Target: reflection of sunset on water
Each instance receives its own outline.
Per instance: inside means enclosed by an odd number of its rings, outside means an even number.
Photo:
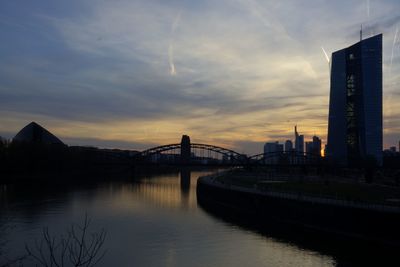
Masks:
[[[151,205],[155,207],[173,209],[179,208],[190,209],[197,208],[197,204],[195,191],[197,179],[200,175],[206,175],[210,172],[191,172],[189,177],[181,177],[180,173],[165,175],[160,175],[155,178],[149,177],[142,178],[129,184],[113,184],[103,189],[98,193],[110,199],[109,205],[118,210],[129,212],[130,209],[135,209],[140,206],[136,202],[143,202],[147,205]]]

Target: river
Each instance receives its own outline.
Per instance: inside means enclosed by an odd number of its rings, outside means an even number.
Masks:
[[[65,234],[72,224],[81,224],[87,214],[91,221],[89,231],[98,231],[104,227],[107,233],[103,247],[106,253],[97,266],[276,266],[290,267],[313,266],[364,266],[366,261],[337,256],[328,249],[305,245],[301,242],[266,234],[250,227],[243,226],[211,214],[198,205],[196,197],[196,182],[199,176],[210,174],[211,170],[185,170],[159,174],[142,175],[133,179],[99,183],[82,186],[69,186],[61,185],[49,187],[41,185],[2,185],[0,199],[1,203],[1,239],[7,241],[1,248],[4,254],[11,258],[24,254],[26,244],[32,247],[42,239],[43,228],[48,227],[50,234],[55,237]],[[23,266],[29,266],[32,262],[26,262]]]

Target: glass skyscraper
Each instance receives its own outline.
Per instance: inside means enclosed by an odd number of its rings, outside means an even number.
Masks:
[[[347,48],[337,51],[332,54],[331,69],[331,81],[329,111],[328,138],[327,149],[327,157],[338,164],[353,165],[359,163],[371,155],[377,160],[378,164],[382,164],[382,69],[382,33],[375,36],[365,39]]]

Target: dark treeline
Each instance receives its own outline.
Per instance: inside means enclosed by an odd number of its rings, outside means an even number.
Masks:
[[[144,177],[156,174],[164,174],[177,173],[185,167],[165,164],[141,164],[136,161],[134,157],[136,151],[113,149],[101,149],[94,147],[70,146],[59,144],[50,145],[36,142],[11,142],[0,137],[0,183],[17,182],[34,182],[39,181],[67,183],[73,179],[74,183],[101,180],[131,179],[135,177]],[[200,170],[204,170],[205,166],[190,167],[192,171]]]
[[[0,139],[0,182],[19,181],[33,179],[48,179],[48,176],[52,177],[64,174],[68,175],[69,179],[88,173],[93,174],[96,178],[113,172],[126,171],[130,169],[132,162],[129,151],[120,150],[100,149],[92,147],[78,147],[62,145],[49,145],[41,143],[29,142],[11,142],[4,139]]]
[[[12,142],[0,137],[0,182],[33,180],[35,181],[39,179],[48,180],[53,180],[57,176],[60,181],[64,175],[68,180],[74,179],[81,180],[80,176],[91,177],[90,179],[96,179],[107,178],[111,175],[123,173],[126,176],[132,175],[132,171],[136,172],[140,171],[145,173],[171,169],[176,171],[176,166],[170,166],[167,164],[146,164],[133,159],[136,151],[132,151],[115,149],[101,149],[94,147],[70,146],[62,144],[45,144],[41,142]],[[388,155],[384,154],[384,162],[383,167],[378,167],[376,163],[373,159],[368,159],[353,168],[345,168],[323,163],[314,167],[298,166],[299,170],[294,173],[306,175],[311,174],[314,170],[317,176],[332,175],[346,177],[355,177],[355,179],[364,179],[368,183],[378,182],[393,185],[400,185],[400,155]],[[269,172],[274,170],[279,173],[284,173],[294,169],[284,164],[280,167],[276,166],[273,168],[266,166]]]

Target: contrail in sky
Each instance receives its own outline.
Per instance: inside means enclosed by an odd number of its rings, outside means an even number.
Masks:
[[[392,64],[393,63],[394,51],[396,45],[398,33],[398,27],[396,27],[396,29],[393,42],[391,57],[390,66],[389,76],[391,76]]]
[[[169,63],[170,69],[170,73],[171,75],[175,75],[177,74],[174,62],[174,55],[173,40],[173,36],[179,24],[181,16],[181,12],[180,10],[174,21],[171,27],[171,37],[168,50]]]
[[[321,46],[321,48],[323,52],[328,63],[330,63],[330,58],[324,48]]]
[[[329,75],[331,75],[331,62],[330,58],[324,48],[321,46],[321,48],[324,54],[328,64],[329,71]]]
[[[173,56],[173,47],[172,43],[170,43],[168,51],[169,57],[170,73],[172,75],[176,75],[176,71],[173,58],[174,54]]]
[[[370,20],[370,0],[366,0],[367,17],[367,20],[365,24],[366,24],[366,28],[370,28],[371,32],[371,36],[373,36],[374,35],[374,31],[373,27],[372,27],[369,25],[370,23],[369,24]]]
[[[398,37],[398,27],[397,25],[396,30],[394,36],[391,56],[389,68],[389,77],[388,79],[389,85],[392,84],[391,77],[392,79],[392,68],[393,60],[395,52],[396,45]],[[390,93],[386,95],[385,100],[388,104],[386,104],[386,113],[387,113],[386,115],[390,116],[392,112],[390,102],[392,94],[392,93],[388,92]]]
[[[370,12],[370,4],[369,0],[366,0],[367,14],[367,24],[366,22],[367,26],[369,26]]]

